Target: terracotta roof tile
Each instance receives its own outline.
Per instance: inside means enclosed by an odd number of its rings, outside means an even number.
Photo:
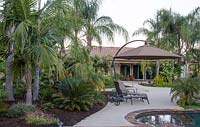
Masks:
[[[105,56],[109,56],[113,57],[119,49],[121,47],[93,47],[92,52],[91,50],[91,55],[94,56],[104,57]],[[122,53],[128,50],[132,49],[134,48],[125,47],[119,52]]]

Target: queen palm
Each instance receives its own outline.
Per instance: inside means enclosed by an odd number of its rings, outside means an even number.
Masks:
[[[126,41],[128,37],[128,32],[121,26],[117,24],[115,24],[111,18],[107,16],[104,16],[98,17],[97,12],[98,14],[99,6],[102,0],[72,0],[66,1],[68,0],[62,0],[69,4],[61,4],[65,6],[60,6],[61,9],[63,7],[64,12],[67,11],[67,13],[61,13],[64,18],[60,19],[61,24],[65,24],[61,31],[63,30],[66,31],[61,34],[65,34],[61,36],[69,38],[73,43],[79,43],[80,45],[81,39],[85,41],[87,45],[91,46],[93,40],[97,41],[100,44],[102,44],[102,37],[106,37],[108,40],[113,41],[114,39],[114,34],[117,33],[121,34],[125,37]]]
[[[128,33],[125,28],[113,22],[114,21],[110,18],[112,17],[104,16],[98,17],[99,5],[101,4],[101,0],[86,0],[83,7],[82,12],[83,10],[82,14],[84,22],[83,27],[83,36],[87,37],[86,38],[86,41],[88,46],[91,46],[93,40],[97,41],[101,46],[102,42],[102,36],[106,37],[108,40],[113,41],[114,41],[114,34],[117,33],[122,34],[123,36],[126,40],[127,42],[128,37]]]

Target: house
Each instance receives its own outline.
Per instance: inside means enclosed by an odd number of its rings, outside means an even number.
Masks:
[[[152,79],[154,74],[148,70],[142,70],[141,67],[141,60],[123,60],[118,59],[115,61],[115,65],[116,73],[121,74],[124,78],[124,80],[141,80]],[[93,47],[93,48],[91,52],[91,56],[108,57],[110,57],[110,61],[112,61],[112,59],[115,55],[117,51],[118,51],[120,47]],[[128,50],[132,49],[134,49],[129,47],[125,47],[119,52],[122,53]]]

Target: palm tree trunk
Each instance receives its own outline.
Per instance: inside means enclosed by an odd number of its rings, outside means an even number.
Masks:
[[[93,38],[92,37],[88,35],[86,38],[87,42],[87,45],[91,47],[92,46],[92,42]]]
[[[186,68],[185,71],[185,77],[188,78],[189,76],[189,63],[186,59],[185,64]]]
[[[34,101],[38,100],[39,92],[39,78],[40,74],[39,76],[40,69],[39,65],[36,65],[34,77],[33,91],[33,101]]]
[[[6,86],[7,100],[10,101],[14,101],[15,99],[14,100],[13,85],[12,78],[11,65],[14,58],[14,54],[13,53],[9,55],[6,60]]]
[[[12,62],[14,59],[14,52],[13,54],[14,48],[14,42],[11,36],[15,29],[15,25],[11,23],[11,24],[8,28],[6,32],[6,34],[10,39],[11,40],[9,50],[10,53],[6,60],[6,87],[7,99],[8,101],[12,101],[16,100],[14,98],[13,88],[12,73],[11,68]]]
[[[28,66],[25,74],[26,82],[26,104],[32,104],[32,88],[31,90],[32,86],[31,84],[32,78],[31,80],[32,75],[31,77],[31,72],[29,68]]]

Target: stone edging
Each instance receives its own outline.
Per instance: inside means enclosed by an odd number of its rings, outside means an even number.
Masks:
[[[131,112],[126,115],[125,118],[127,121],[137,126],[138,127],[153,127],[149,125],[148,125],[138,121],[137,118],[142,117],[140,116],[157,113],[163,114],[161,113],[165,114],[166,113],[182,113],[189,112],[196,113],[200,112],[200,108],[196,109],[185,109],[187,110],[183,109],[154,109],[140,110]]]

